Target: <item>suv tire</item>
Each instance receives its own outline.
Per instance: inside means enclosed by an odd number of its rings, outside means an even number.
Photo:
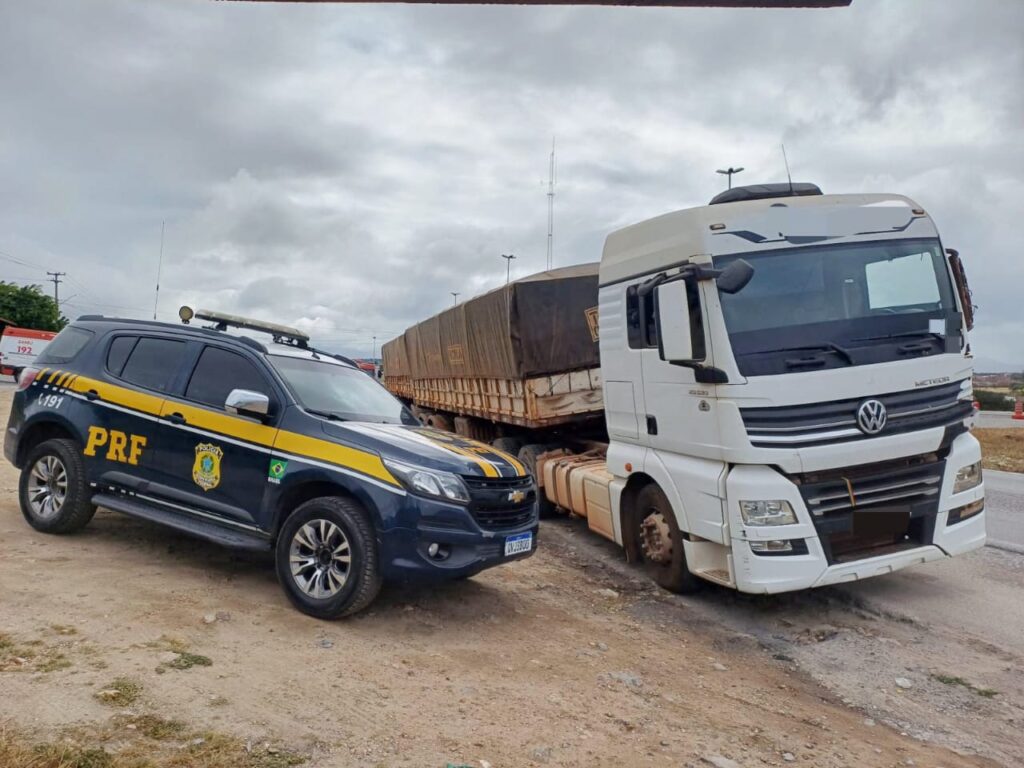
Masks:
[[[65,534],[79,531],[87,525],[95,514],[96,506],[92,504],[80,447],[72,439],[58,438],[43,441],[28,452],[19,480],[19,502],[24,517],[33,528],[44,533]]]
[[[374,528],[365,509],[355,501],[347,497],[332,496],[313,499],[299,506],[284,522],[279,532],[276,545],[276,568],[279,580],[288,598],[297,609],[313,617],[331,620],[351,615],[367,607],[377,595],[382,585],[378,564]]]
[[[686,560],[682,536],[673,510],[665,493],[658,485],[651,483],[642,488],[637,497],[637,516],[638,534],[641,545],[641,556],[650,574],[659,586],[672,592],[684,594],[694,592],[702,586],[701,579],[689,571]],[[645,526],[649,528],[650,533],[645,533]]]

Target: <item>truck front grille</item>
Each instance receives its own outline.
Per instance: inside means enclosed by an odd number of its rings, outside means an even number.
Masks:
[[[779,447],[790,448],[828,444],[961,424],[973,411],[973,404],[968,400],[960,400],[962,382],[956,381],[938,386],[908,391],[818,403],[760,408],[741,408],[740,412],[751,444],[756,447]],[[887,413],[887,423],[880,433],[867,435],[857,427],[857,409],[867,399],[876,399],[884,403]]]
[[[829,563],[844,562],[931,544],[946,461],[934,453],[895,461],[791,476],[810,512]]]
[[[473,476],[462,477],[469,489],[471,500],[468,510],[481,528],[492,530],[504,530],[523,527],[536,521],[536,490],[531,477],[503,478],[492,478]]]

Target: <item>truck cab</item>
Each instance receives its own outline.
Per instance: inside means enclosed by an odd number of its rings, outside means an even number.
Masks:
[[[632,558],[649,562],[661,584],[679,591],[693,585],[695,576],[747,592],[772,593],[859,579],[981,548],[986,539],[980,445],[969,431],[973,413],[970,298],[955,251],[947,254],[930,215],[912,199],[890,194],[823,195],[811,184],[732,189],[705,206],[675,212],[619,230],[607,238],[600,267],[599,309],[601,370],[608,437],[607,466],[613,537]]]

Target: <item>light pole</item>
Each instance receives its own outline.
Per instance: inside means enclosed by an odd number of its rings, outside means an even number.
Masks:
[[[459,292],[450,292],[450,293],[453,297],[453,307],[457,305],[457,298],[459,294]]]
[[[743,171],[745,169],[742,167],[735,168],[730,166],[728,169],[724,170],[720,169],[716,171],[719,174],[726,175],[728,178],[728,189],[731,189],[731,180],[733,175]]]
[[[502,254],[501,257],[506,260],[507,267],[506,274],[506,284],[508,284],[510,280],[510,269],[511,261],[517,257],[512,254]]]

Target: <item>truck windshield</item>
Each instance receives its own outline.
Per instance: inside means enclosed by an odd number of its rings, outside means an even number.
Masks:
[[[404,405],[365,372],[331,361],[280,355],[269,355],[268,359],[286,382],[299,402],[308,411],[337,420],[395,423],[416,423]]]
[[[739,368],[744,375],[784,373],[802,369],[865,364],[905,358],[909,355],[959,350],[960,324],[946,262],[938,240],[927,239],[816,246],[716,257],[715,264],[719,268],[742,256],[756,269],[751,282],[738,294],[720,294],[721,306]]]

